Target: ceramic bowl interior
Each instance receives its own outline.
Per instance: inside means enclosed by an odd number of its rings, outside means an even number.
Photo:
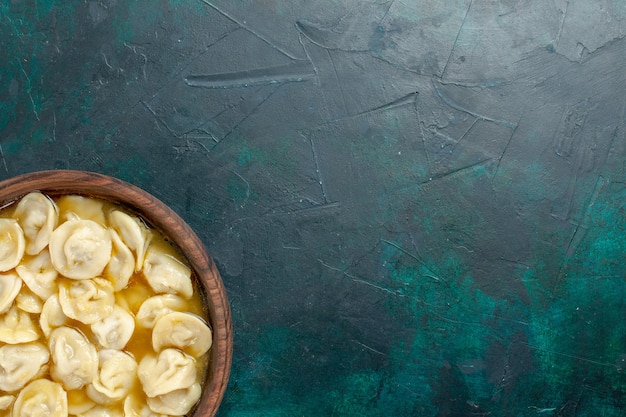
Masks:
[[[66,194],[78,194],[98,198],[119,204],[142,217],[145,221],[177,245],[188,261],[199,281],[199,288],[204,291],[203,297],[208,317],[213,333],[213,345],[208,354],[210,355],[207,376],[200,401],[192,414],[193,417],[210,417],[215,415],[224,394],[229,376],[232,357],[232,328],[230,311],[225,290],[219,273],[213,261],[201,241],[194,232],[172,209],[150,194],[137,187],[115,178],[91,172],[64,170],[55,170],[30,173],[14,177],[0,182],[0,206],[4,206],[22,197],[32,191],[39,191],[54,197]]]

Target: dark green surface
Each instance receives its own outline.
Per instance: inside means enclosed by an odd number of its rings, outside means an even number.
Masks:
[[[626,196],[624,124],[625,7],[621,2],[403,1],[88,1],[12,0],[0,4],[0,178],[41,169],[68,168],[102,172],[136,184],[169,204],[195,229],[218,263],[231,302],[235,339],[232,375],[219,416],[622,416],[626,400],[625,263]]]

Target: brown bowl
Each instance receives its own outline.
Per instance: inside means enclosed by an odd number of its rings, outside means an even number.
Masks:
[[[121,204],[136,213],[176,244],[186,257],[199,280],[204,291],[209,320],[213,333],[213,344],[211,348],[207,376],[200,401],[192,415],[196,417],[210,417],[215,415],[224,394],[229,376],[232,357],[232,327],[230,311],[224,286],[217,268],[201,241],[189,226],[170,208],[153,196],[137,187],[115,178],[91,172],[68,170],[53,170],[29,173],[0,181],[0,207],[7,205],[32,191],[39,191],[52,196],[67,194],[79,194],[98,198]]]

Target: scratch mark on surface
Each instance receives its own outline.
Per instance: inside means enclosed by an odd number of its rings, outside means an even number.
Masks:
[[[454,145],[452,148],[453,153],[454,152],[461,142],[469,133],[474,126],[475,126],[479,119],[477,118],[476,117],[468,128],[462,135]]]
[[[381,19],[379,21],[378,26],[381,26],[383,22],[386,18],[390,11],[392,7],[395,2],[395,0],[391,0],[389,3],[389,5]]]
[[[343,84],[340,82],[336,66],[332,57],[332,55],[329,50],[326,50],[326,52],[330,61],[332,68],[334,77],[340,92],[344,109],[345,115],[349,115],[350,113],[348,110],[347,103],[343,87]]]
[[[418,184],[422,185],[430,183],[433,181],[444,179],[461,175],[466,173],[470,173],[475,171],[479,168],[483,166],[488,162],[492,160],[492,158],[486,158],[486,159],[478,161],[474,163],[458,168],[452,170],[432,177],[427,180],[421,182]]]
[[[424,150],[424,154],[425,156],[428,169],[428,174],[430,175],[432,171],[432,165],[431,160],[426,141],[426,137],[424,133],[424,129],[419,110],[417,102],[415,99],[415,111],[418,124],[422,141],[422,145]]]
[[[52,141],[55,142],[56,142],[56,130],[57,126],[56,111],[53,114],[53,120],[52,137]]]
[[[385,111],[412,104],[414,105],[417,95],[418,97],[419,92],[412,92],[392,101],[373,108],[364,111],[357,114],[356,116],[362,116],[380,111]]]
[[[532,349],[537,351],[568,358],[605,367],[614,367],[615,364],[606,363],[580,356],[561,352],[556,351],[549,349],[541,348],[527,343],[523,343]]]
[[[353,282],[366,285],[372,287],[376,289],[395,296],[404,297],[404,294],[403,294],[397,290],[392,290],[384,287],[362,279],[348,273],[345,269],[341,269],[330,265],[326,263],[322,260],[318,258],[320,264],[329,269],[340,273],[344,276],[351,279]]]
[[[22,72],[26,78],[27,83],[27,87],[26,91],[29,98],[31,102],[33,112],[37,120],[40,121],[39,115],[36,109],[36,107],[34,99],[31,92],[32,88],[31,80],[29,76],[25,70],[20,60],[21,59],[16,60]]]
[[[373,348],[358,341],[359,340],[352,339],[352,342],[355,343],[368,350],[378,354],[381,355],[386,356],[388,355],[384,353]]]
[[[442,71],[440,78],[443,79],[452,56],[454,52],[459,39],[461,33],[468,17],[469,13],[473,3],[473,0],[470,0],[469,4],[465,12],[465,14],[459,28],[454,41],[449,55]]]
[[[212,8],[222,15],[253,35],[261,40],[272,48],[276,50],[289,58],[293,60],[297,60],[297,58],[285,50],[281,48],[270,40],[261,34],[257,32],[247,25],[245,21],[240,21],[208,0],[198,0]]]
[[[381,242],[385,243],[397,249],[408,256],[416,261],[426,269],[429,272],[421,275],[431,278],[439,283],[440,281],[447,282],[444,278],[437,275],[421,258],[395,243],[385,239],[381,239]]]
[[[435,82],[434,76],[432,79],[432,83],[437,95],[442,102],[452,108],[461,112],[472,116],[478,119],[485,121],[491,122],[501,126],[507,127],[513,129],[517,125],[509,121],[496,119],[483,115],[477,113],[463,107],[451,101],[443,94],[441,90],[438,86],[439,82]]]
[[[498,159],[492,178],[492,180],[496,177],[499,171],[502,161],[508,150],[511,144],[516,131],[520,121],[521,121],[522,116],[521,114],[519,119],[517,123],[512,127],[510,136],[501,154]]]
[[[308,138],[310,145],[315,166],[316,176],[322,192],[323,199],[325,204],[328,204],[329,202],[324,182],[321,173],[320,168],[319,159],[314,142],[312,137],[309,136]],[[305,135],[300,134],[303,136]]]
[[[2,160],[2,162],[5,172],[9,173],[8,172],[8,169],[6,161],[2,147],[1,143],[0,146],[0,156]]]
[[[553,48],[554,46],[554,50],[556,50],[559,44],[563,29],[567,13],[568,13],[569,5],[569,0],[567,0],[565,6],[562,17],[560,21],[556,37],[554,43]]]
[[[218,144],[222,142],[227,138],[243,123],[261,107],[264,103],[268,101],[275,92],[278,91],[279,87],[277,87],[267,94],[267,96],[253,108],[228,131],[219,142]]]
[[[314,78],[315,74],[308,61],[295,61],[286,65],[241,71],[203,75],[188,75],[183,79],[188,86],[212,89],[220,89],[237,88],[290,83],[307,81]]]
[[[157,114],[149,105],[148,103],[143,100],[140,100],[140,102],[153,116],[157,122],[159,124],[165,127],[168,132],[174,137],[178,137],[176,133],[169,128],[169,127]]]
[[[246,195],[244,201],[241,203],[240,208],[244,208],[244,207],[248,200],[250,196],[250,188],[251,190],[250,184],[244,177],[237,172],[233,170],[229,172],[231,172],[234,174],[243,181],[246,186]]]
[[[113,70],[114,68],[110,65],[106,56],[104,53],[101,53],[102,56],[105,64],[109,69]]]

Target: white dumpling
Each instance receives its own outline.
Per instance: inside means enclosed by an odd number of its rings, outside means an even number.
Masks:
[[[55,382],[45,379],[38,379],[33,381],[21,390],[13,406],[12,416],[17,417],[68,417],[68,410],[67,395],[62,386]]]
[[[20,389],[37,376],[41,376],[42,368],[48,363],[50,356],[49,352],[46,346],[40,343],[25,343],[27,344],[5,345],[0,348],[0,390],[7,392],[12,392]]]
[[[113,229],[109,229],[111,235],[112,245],[112,252],[110,260],[104,271],[103,276],[110,280],[113,284],[115,292],[123,289],[128,285],[130,278],[134,272],[135,264],[135,258],[130,250],[121,239],[117,232]]]
[[[39,192],[31,192],[20,200],[12,217],[16,219],[21,226],[24,233],[25,241],[25,253],[29,255],[35,255],[41,252],[48,244],[52,233],[58,222],[58,210],[55,203],[51,199]]]
[[[151,297],[144,301],[141,305],[137,313],[135,318],[138,325],[144,328],[153,328],[156,321],[161,317],[166,314],[177,311],[182,311],[186,308],[186,303],[184,299],[178,296],[171,294],[164,294]]]
[[[117,232],[127,247],[134,253],[135,259],[135,271],[139,271],[143,263],[145,252],[151,237],[151,232],[138,218],[131,216],[119,210],[115,210],[109,213],[109,220],[110,224]]]
[[[93,278],[95,279],[75,280],[61,280],[59,283],[59,300],[64,313],[68,317],[79,321],[85,324],[91,324],[96,322],[102,320],[113,312],[115,301],[114,291],[111,282],[103,278]]]
[[[147,250],[143,265],[143,273],[148,283],[155,292],[160,293],[178,294],[188,299],[193,295],[193,287],[191,279],[191,269],[185,265],[161,246],[151,245]]]
[[[157,320],[154,326],[152,334],[152,341],[153,349],[158,352],[165,347],[175,347],[195,357],[199,357],[208,351],[212,344],[212,332],[205,322],[200,318],[194,314],[183,312],[173,312],[163,316]]]
[[[42,251],[34,257],[27,257],[16,267],[16,271],[28,288],[44,300],[47,299],[58,290],[56,280],[58,273],[52,264],[49,251],[47,249]]]
[[[57,294],[54,294],[44,302],[39,319],[40,328],[47,338],[50,336],[51,331],[55,328],[60,327],[66,324],[68,320],[68,318],[63,311]]]
[[[14,395],[10,395],[6,394],[8,395],[1,395],[0,398],[0,410],[9,410],[15,400],[15,396]]]
[[[67,390],[68,407],[69,415],[79,415],[87,411],[96,406],[96,403],[88,397],[84,390]]]
[[[36,314],[40,314],[42,310],[43,305],[43,301],[26,286],[23,286],[15,300],[17,307],[21,310],[28,313]]]
[[[22,281],[17,274],[11,272],[7,273],[0,273],[0,313],[6,312],[12,306],[13,302],[19,293],[22,286]]]
[[[87,395],[95,402],[103,405],[115,403],[120,401],[127,396],[133,387],[137,379],[137,364],[134,358],[128,354],[119,350],[109,349],[105,349],[98,352],[99,364],[99,369],[97,374],[92,383],[87,386]]]
[[[138,368],[138,376],[144,391],[147,396],[152,397],[165,394],[178,389],[184,389],[189,387],[196,382],[196,367],[195,360],[190,356],[176,349],[165,349],[156,356],[151,354],[145,356],[140,362]]]
[[[86,279],[100,276],[109,261],[111,256],[112,246],[111,237],[107,229],[92,220],[72,220],[61,224],[53,233],[51,237],[49,247],[52,264],[59,273],[69,278],[76,279]]]
[[[71,220],[91,220],[101,225],[105,225],[106,223],[103,209],[104,205],[102,201],[97,199],[76,195],[64,195],[58,199],[57,204],[60,215],[60,221],[63,222]]]
[[[201,387],[199,383],[196,383],[185,389],[176,390],[166,394],[147,398],[148,407],[155,412],[173,416],[185,416],[197,402],[201,395]]]
[[[98,357],[96,349],[82,333],[75,329],[64,326],[55,329],[50,333],[49,345],[52,361],[51,375],[54,380],[62,383],[67,390],[78,389],[92,382],[98,371]]]
[[[141,397],[134,393],[132,393],[125,399],[124,404],[124,417],[170,417],[165,415],[152,411],[147,404],[146,397]]]
[[[134,333],[135,325],[135,321],[132,315],[122,307],[115,305],[111,313],[100,320],[91,324],[91,330],[100,346],[107,349],[116,349],[120,350],[124,348]]]
[[[38,340],[40,336],[36,326],[33,322],[32,318],[30,314],[19,309],[15,305],[0,317],[0,341],[10,344],[15,344],[32,342]]]
[[[23,232],[16,219],[0,218],[0,272],[5,272],[12,269],[18,265],[24,255],[25,247],[25,240]]]

